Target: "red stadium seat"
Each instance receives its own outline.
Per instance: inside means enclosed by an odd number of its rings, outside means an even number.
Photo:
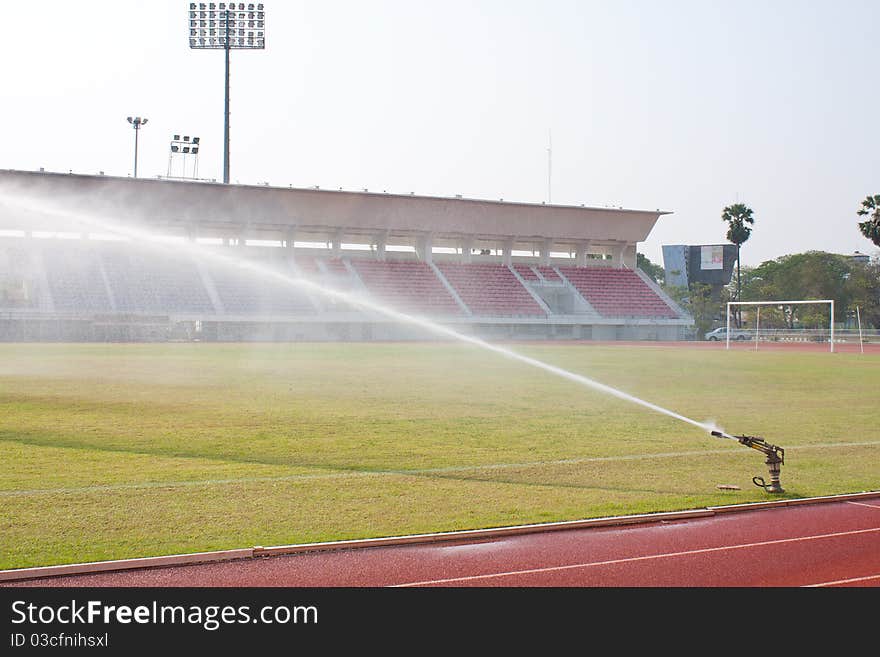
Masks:
[[[678,318],[677,313],[661,298],[632,270],[593,267],[560,267],[559,270],[565,277],[592,306],[598,312],[605,317]]]
[[[443,263],[437,266],[473,314],[481,316],[494,316],[509,317],[516,316],[545,317],[546,313],[505,264],[465,264]]]

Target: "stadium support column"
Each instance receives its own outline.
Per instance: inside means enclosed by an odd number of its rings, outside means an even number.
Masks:
[[[575,266],[580,267],[586,266],[586,258],[590,248],[590,241],[582,241],[577,243],[576,248],[576,255]]]
[[[474,241],[473,236],[464,236],[461,241],[461,262],[464,264],[468,264],[472,262],[472,253]]]
[[[386,261],[386,252],[389,235],[389,231],[386,230],[380,233],[375,237],[375,241],[377,258],[380,261]]]
[[[543,266],[550,266],[550,258],[551,250],[553,246],[553,240],[548,238],[543,240],[540,250],[540,264]]]
[[[624,261],[623,257],[626,244],[617,243],[613,248],[613,265],[618,268],[624,268]]]
[[[285,229],[283,242],[286,255],[286,259],[290,262],[295,262],[295,248],[296,226],[290,226]]]
[[[623,264],[630,269],[635,269],[637,266],[637,248],[635,243],[628,243],[623,246],[622,254]]]
[[[430,264],[432,261],[432,252],[433,248],[432,235],[430,232],[418,237],[416,249],[418,257],[426,264]]]
[[[512,254],[514,243],[514,237],[509,237],[504,240],[502,254],[503,252],[503,263],[506,265],[512,265]]]
[[[342,254],[342,245],[344,237],[343,229],[337,229],[334,234],[331,241],[331,250],[333,258],[341,258]]]

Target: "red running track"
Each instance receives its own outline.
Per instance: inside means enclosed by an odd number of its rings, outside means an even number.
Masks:
[[[529,587],[776,587],[807,586],[880,586],[880,496],[857,500],[749,510],[686,520],[655,522],[636,525],[532,533],[480,541],[458,541],[318,552],[202,564],[38,579],[9,584],[20,586],[43,586],[330,587],[428,586]]]

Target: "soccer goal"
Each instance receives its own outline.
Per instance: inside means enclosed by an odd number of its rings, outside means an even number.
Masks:
[[[728,302],[726,312],[726,349],[730,349],[731,321],[731,306],[756,306],[757,310],[755,320],[755,334],[754,338],[755,346],[757,350],[760,333],[760,310],[762,306],[774,306],[776,307],[794,305],[819,304],[830,304],[829,334],[830,352],[834,353],[834,300],[797,300],[795,301],[764,301],[742,302]]]

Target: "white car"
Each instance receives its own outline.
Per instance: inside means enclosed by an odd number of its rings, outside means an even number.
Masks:
[[[705,334],[703,339],[711,341],[727,340],[727,327],[719,327]],[[730,334],[730,340],[747,340],[751,338],[750,332],[740,329],[732,328]]]

